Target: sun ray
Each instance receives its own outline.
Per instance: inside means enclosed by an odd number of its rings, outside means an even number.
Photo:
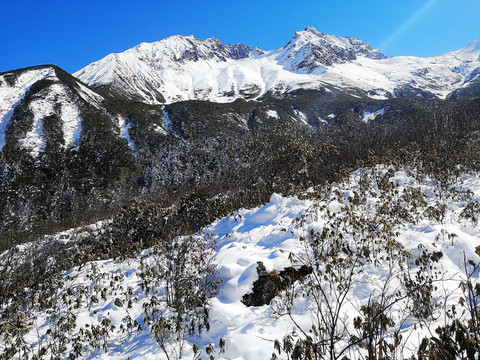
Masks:
[[[430,0],[424,5],[410,17],[398,28],[387,38],[382,42],[379,48],[384,51],[387,48],[400,36],[410,27],[435,4],[439,0]]]

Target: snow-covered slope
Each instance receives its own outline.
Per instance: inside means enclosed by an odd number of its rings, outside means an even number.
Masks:
[[[362,249],[362,256],[352,264],[354,282],[344,291],[345,287],[329,288],[328,273],[321,264],[316,265],[325,278],[316,284],[329,293],[331,306],[339,306],[339,325],[348,335],[334,344],[338,355],[350,335],[361,335],[353,326],[356,316],[362,317],[362,307],[376,301],[385,301],[390,304],[384,311],[396,323],[388,325],[383,334],[385,341],[393,343],[396,330],[401,336],[394,348],[396,359],[407,359],[415,352],[423,336],[430,336],[436,328],[449,322],[444,312],[453,305],[459,307],[459,298],[462,294],[460,283],[465,280],[465,261],[480,262],[478,251],[480,233],[477,221],[464,215],[470,204],[480,202],[480,180],[476,174],[464,174],[458,178],[454,190],[444,189],[432,179],[419,176],[415,171],[403,170],[397,171],[381,166],[371,169],[360,169],[342,182],[320,191],[318,199],[287,198],[274,194],[267,205],[248,210],[243,209],[211,224],[202,234],[210,233],[217,241],[213,260],[218,266],[223,285],[218,295],[210,303],[210,330],[198,336],[188,336],[181,359],[193,359],[192,344],[196,342],[202,350],[210,344],[217,344],[220,337],[226,341],[224,354],[215,347],[216,359],[242,359],[246,360],[269,359],[274,349],[274,340],[282,341],[285,334],[292,334],[294,342],[305,335],[318,320],[319,313],[323,311],[315,301],[313,288],[301,290],[306,286],[298,283],[292,291],[293,299],[290,315],[286,315],[284,306],[289,293],[277,297],[267,305],[248,307],[242,303],[242,296],[250,292],[259,275],[258,266],[260,261],[272,278],[285,267],[311,263],[312,250],[323,251],[320,247],[311,247],[308,242],[316,234],[328,240],[330,230],[341,254],[338,261],[345,261]],[[60,319],[39,311],[32,320],[27,338],[28,348],[35,354],[40,343],[48,344],[50,331],[67,316],[72,317],[74,326],[69,328],[70,338],[82,339],[79,329],[103,329],[106,323],[108,345],[92,352],[88,345],[82,348],[82,357],[92,359],[164,359],[164,354],[144,322],[146,310],[154,300],[164,307],[165,293],[161,287],[153,296],[146,293],[141,268],[155,257],[148,249],[136,259],[121,261],[110,260],[94,262],[64,273],[64,288],[60,289],[57,299]],[[427,253],[435,254],[435,261],[428,263],[436,273],[432,295],[432,314],[424,319],[415,318],[412,301],[405,297],[408,277],[419,279],[415,274],[423,269],[415,259],[424,259]],[[346,353],[350,359],[361,359],[365,354],[361,347],[353,346]],[[175,359],[174,350],[179,344],[172,338],[167,345],[167,350]],[[63,233],[62,238],[74,238],[73,233]],[[393,236],[388,245],[383,242],[385,236]],[[458,318],[464,320],[467,315],[459,310]],[[373,248],[361,249],[371,240]],[[473,282],[479,281],[477,271],[473,276]],[[343,298],[335,297],[336,291],[343,294]],[[68,303],[69,295],[78,300]],[[431,209],[445,209],[440,214]],[[284,351],[278,358],[287,359]],[[74,350],[67,344],[67,353]],[[334,262],[329,262],[329,266],[339,266]],[[347,278],[340,284],[347,286]],[[397,204],[399,213],[394,213]]]
[[[41,68],[39,69],[35,69],[20,74],[15,80],[14,76],[10,79],[6,73],[0,75],[0,151],[5,143],[5,130],[13,114],[15,107],[23,98],[26,92],[34,83],[52,75],[53,69],[51,68]]]
[[[429,93],[439,98],[445,98],[454,91],[458,89],[468,87],[480,71],[480,51],[477,40],[465,48],[439,56],[427,58],[423,58],[408,56],[402,56],[379,60],[370,59],[365,57],[359,58],[354,62],[333,65],[322,75],[323,81],[335,83],[341,86],[358,87],[368,92],[370,96],[382,98],[386,96],[403,96],[418,93]]]
[[[94,109],[102,112],[106,112],[102,104],[103,97],[90,89],[57,67],[51,66],[39,66],[4,73],[0,74],[0,152],[5,145],[6,140],[5,134],[9,125],[13,121],[11,132],[15,132],[14,138],[23,148],[27,149],[34,157],[44,150],[46,143],[46,134],[43,127],[45,119],[55,117],[59,123],[63,139],[62,144],[63,149],[78,145],[82,129],[82,119],[80,107]],[[128,138],[128,134],[123,130],[125,120],[111,117],[118,128],[118,132]]]
[[[111,54],[73,74],[91,86],[104,88],[112,94],[153,104],[194,99],[229,102],[239,98],[256,98],[270,91],[279,94],[296,89],[315,89],[324,87],[326,83],[346,89],[350,88],[361,89],[373,98],[382,98],[415,95],[444,98],[456,90],[469,87],[478,77],[480,66],[480,50],[477,41],[463,49],[440,56],[430,58],[402,57],[386,58],[380,51],[357,39],[324,34],[308,26],[304,31],[296,32],[290,41],[282,48],[266,51],[240,44],[224,45],[217,39],[196,40],[193,36],[175,36],[153,43],[143,43],[122,53]]]
[[[228,84],[224,84],[222,80],[229,77],[221,76],[226,64],[264,53],[259,49],[241,44],[227,45],[222,44],[218,39],[210,38],[202,41],[190,36],[185,37],[177,35],[154,43],[143,43],[120,54],[111,54],[75,73],[74,75],[91,86],[100,86],[109,85],[114,94],[144,101],[153,104],[163,102],[165,97],[169,102],[192,98],[204,99],[215,87],[215,93],[228,92],[232,91]],[[240,78],[238,87],[241,88],[242,82]],[[240,72],[237,77],[243,77]]]

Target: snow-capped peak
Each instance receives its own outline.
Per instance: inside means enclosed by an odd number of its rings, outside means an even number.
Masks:
[[[376,59],[385,58],[383,54],[362,41],[349,37],[345,38],[321,33],[312,27],[308,27],[303,31],[297,32],[289,43],[283,48],[268,52],[255,47],[242,44],[223,44],[219,39],[211,38],[200,40],[191,35],[187,36],[176,35],[151,43],[142,43],[122,53],[111,54],[73,74],[90,86],[107,86],[112,94],[152,104],[165,103],[194,99],[217,101],[221,102],[232,101],[239,97],[257,97],[274,88],[299,88],[298,84],[309,84],[317,89],[322,80],[301,75],[322,73],[324,66],[352,61],[361,56]]]
[[[76,77],[93,87],[102,87],[113,95],[150,104],[162,104],[188,100],[205,100],[217,102],[231,102],[238,98],[258,98],[270,91],[279,94],[297,89],[318,89],[324,87],[326,83],[342,89],[359,89],[373,98],[382,99],[399,96],[417,96],[445,98],[460,89],[473,87],[480,72],[480,40],[475,41],[463,49],[432,58],[400,57],[387,58],[383,53],[364,42],[352,37],[343,37],[322,33],[313,27],[307,27],[302,31],[298,31],[284,47],[267,52],[255,47],[241,44],[223,44],[219,39],[211,38],[200,40],[191,35],[187,36],[176,35],[153,43],[142,43],[122,53],[111,54],[75,73]]]
[[[150,60],[154,63],[158,63],[167,58],[167,59],[183,63],[190,61],[194,61],[212,59],[219,61],[226,61],[228,58],[237,60],[264,53],[263,51],[255,47],[238,44],[223,44],[218,38],[208,38],[204,40],[198,40],[192,35],[186,36],[176,35],[165,39],[151,43],[142,43],[134,47],[132,50],[137,53],[140,59],[145,58]]]
[[[355,60],[358,56],[362,56],[374,59],[381,59],[386,58],[384,54],[362,41],[351,37],[343,37],[321,33],[313,27],[307,27],[302,31],[296,32],[292,38],[285,46],[277,58],[280,64],[283,64],[287,70],[299,72],[312,73],[322,73],[325,66],[330,66],[336,63],[342,63]]]
[[[124,52],[116,54],[111,54],[73,74],[89,85],[96,86],[109,85],[114,94],[133,99],[153,104],[190,99],[201,99],[208,98],[213,88],[217,87],[217,74],[213,74],[213,80],[207,79],[203,75],[207,72],[212,72],[223,66],[217,65],[230,61],[246,59],[266,53],[258,48],[241,44],[223,44],[219,39],[211,38],[200,40],[191,35],[187,36],[176,35],[165,39],[151,43],[142,43]],[[201,81],[197,82],[195,78],[202,75]],[[229,86],[227,92],[231,91]]]
[[[459,50],[453,52],[453,55],[454,54],[466,60],[480,60],[480,39],[477,39],[469,44],[465,47]]]

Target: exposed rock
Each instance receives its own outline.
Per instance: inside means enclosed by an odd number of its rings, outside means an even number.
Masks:
[[[298,280],[300,280],[312,272],[312,268],[305,265],[301,266],[298,270],[292,267],[288,267],[279,272],[273,270],[268,272],[262,262],[257,262],[257,271],[259,278],[253,284],[252,293],[245,294],[242,299],[242,302],[247,306],[260,306],[268,304],[282,290],[286,288]]]

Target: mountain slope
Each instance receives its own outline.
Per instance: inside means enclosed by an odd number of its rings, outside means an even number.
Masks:
[[[212,38],[201,41],[196,39],[192,36],[183,37],[178,35],[153,43],[143,43],[121,54],[111,54],[98,62],[94,63],[75,73],[77,77],[91,86],[102,87],[108,84],[108,91],[112,94],[146,102],[152,104],[164,103],[165,96],[171,101],[193,98],[204,99],[201,93],[191,97],[186,96],[185,93],[200,92],[208,92],[211,86],[211,79],[200,79],[208,73],[210,68],[217,66],[221,69],[225,67],[223,63],[230,63],[235,60],[239,60],[264,53],[259,49],[240,44],[224,45],[217,39]],[[191,67],[192,62],[202,65]],[[220,86],[219,92],[224,89]]]
[[[198,40],[193,37],[174,36],[151,44],[143,43],[122,53],[111,54],[73,74],[89,85],[103,89],[109,93],[151,104],[168,103],[185,100],[207,100],[219,102],[231,102],[238,98],[258,98],[267,93],[281,95],[297,89],[318,89],[332,86],[340,88],[346,92],[361,90],[373,98],[388,98],[420,95],[427,98],[445,98],[455,91],[475,86],[480,64],[480,51],[476,41],[463,49],[440,56],[429,58],[405,57],[386,58],[380,51],[357,39],[324,34],[308,26],[304,31],[297,32],[283,48],[267,51],[238,44],[232,46],[223,44],[217,39]]]
[[[358,87],[368,92],[370,96],[376,98],[419,95],[444,99],[457,90],[470,87],[480,68],[480,50],[475,45],[477,41],[460,50],[451,52],[440,56],[425,58],[400,56],[377,61],[366,58],[361,58],[351,63],[335,65],[326,71],[323,78],[326,82],[334,82],[341,86]]]
[[[64,149],[78,146],[81,138],[82,130],[82,112],[95,111],[106,113],[107,111],[102,103],[105,99],[59,68],[54,66],[38,66],[0,74],[0,131],[0,150],[11,143],[18,143],[22,149],[27,149],[33,156],[37,156],[44,150],[49,139],[49,133],[44,128],[46,119],[56,118],[55,122],[60,138],[55,139]],[[112,117],[112,121],[121,129],[122,124]]]
[[[268,359],[274,351],[278,359],[291,358],[286,354],[308,335],[319,342],[331,335],[314,332],[328,319],[328,307],[315,296],[327,296],[331,306],[338,310],[338,323],[334,325],[336,341],[331,342],[333,354],[345,353],[351,359],[362,359],[372,345],[358,324],[369,321],[367,307],[377,303],[385,307],[382,314],[386,319],[381,336],[397,359],[406,359],[418,353],[423,336],[429,338],[439,326],[450,326],[447,314],[455,306],[460,309],[457,318],[465,324],[470,315],[460,313],[465,304],[460,284],[465,281],[465,267],[479,263],[478,240],[480,234],[476,220],[468,216],[468,207],[480,201],[480,181],[474,174],[463,174],[457,178],[454,191],[419,172],[379,166],[356,171],[340,182],[304,193],[308,199],[289,198],[274,194],[268,204],[251,209],[241,209],[209,225],[201,232],[190,238],[177,238],[173,243],[180,248],[186,240],[199,245],[206,241],[214,245],[204,254],[216,267],[223,284],[208,306],[208,332],[192,329],[176,338],[174,329],[164,327],[161,334],[157,329],[175,318],[176,310],[168,303],[167,275],[161,270],[176,271],[179,263],[164,259],[168,255],[150,248],[131,260],[112,259],[84,263],[60,275],[60,288],[48,295],[58,300],[50,312],[39,311],[34,307],[21,313],[28,325],[23,335],[31,355],[54,352],[58,355],[91,359],[149,359],[164,358],[159,339],[170,357],[184,360],[194,358],[194,343],[203,351],[214,351],[218,359]],[[274,299],[257,306],[246,306],[242,299],[256,287],[255,282],[261,277],[275,283],[287,282],[287,278],[278,280],[278,274],[284,269],[298,268],[302,265],[314,266],[321,278],[306,274],[301,280],[287,285],[287,290],[278,290]],[[76,233],[72,230],[52,238],[42,246],[73,246],[90,232]],[[191,281],[193,275],[198,276],[194,268],[182,273],[182,282]],[[100,238],[105,223],[92,227]],[[188,253],[182,255],[191,267],[195,267]],[[303,348],[299,347],[293,358],[298,359]],[[275,345],[276,339],[281,344],[292,343],[292,347]],[[29,252],[26,245],[16,256]],[[0,349],[6,351],[10,345],[7,341]],[[478,271],[470,281],[478,282]],[[335,271],[346,271],[329,274],[329,267]],[[192,260],[198,249],[192,249]],[[54,347],[59,342],[65,346]]]
[[[2,180],[0,188],[1,227],[2,246],[15,241],[15,237],[24,231],[28,232],[39,227],[44,231],[54,224],[76,222],[81,213],[89,213],[88,207],[108,207],[112,202],[111,191],[115,188],[119,196],[125,189],[125,185],[119,185],[119,181],[131,175],[133,163],[132,143],[126,130],[125,117],[106,109],[104,98],[58,67],[48,65],[17,70],[0,74],[1,111],[0,146],[0,169]]]

